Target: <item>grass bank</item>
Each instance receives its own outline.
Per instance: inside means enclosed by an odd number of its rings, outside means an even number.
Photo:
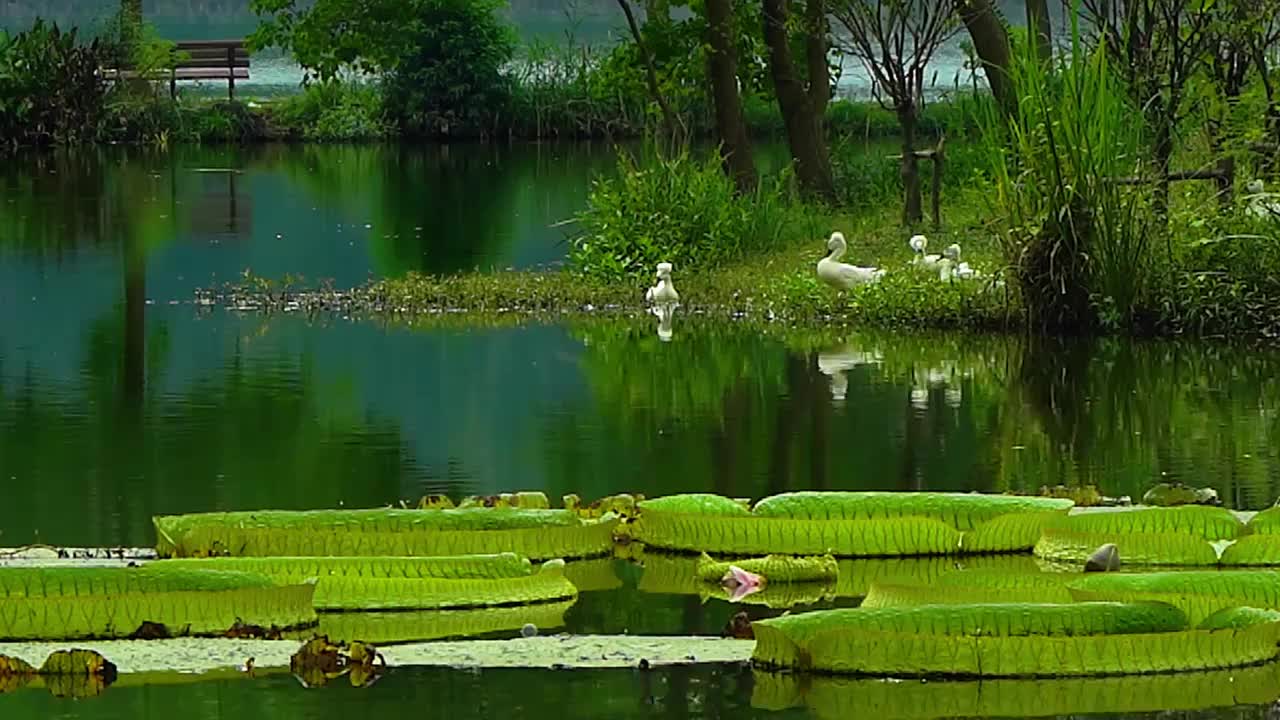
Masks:
[[[233,100],[196,96],[171,98],[149,97],[110,104],[104,112],[101,130],[93,135],[100,142],[154,144],[179,142],[202,143],[312,142],[331,143],[400,141],[405,140],[458,141],[615,140],[631,140],[647,137],[652,128],[643,122],[612,121],[607,118],[588,124],[565,118],[531,122],[520,112],[485,123],[460,123],[428,136],[405,134],[384,117],[375,88],[352,85],[327,86],[314,86],[291,96]],[[832,137],[865,140],[898,136],[897,118],[876,103],[843,99],[831,103],[826,118]],[[933,102],[924,113],[922,136],[961,135],[971,132],[975,126],[965,108],[967,100]],[[785,127],[776,103],[760,100],[747,104],[747,121],[752,137],[759,139],[785,138]],[[695,139],[713,139],[714,127],[699,123],[690,127]]]
[[[936,274],[914,271],[896,200],[889,199],[844,212],[810,209],[792,216],[771,248],[693,272],[675,271],[675,283],[682,297],[676,320],[696,316],[799,331],[841,331],[854,327],[911,330],[1009,331],[1027,327],[1019,287],[1006,266],[981,186],[945,193],[943,230],[927,231],[932,252],[956,242],[964,248],[964,258],[986,276],[977,280],[941,282]],[[351,289],[251,276],[234,284],[200,291],[199,304],[250,312],[307,314],[317,318],[341,316],[425,328],[469,328],[580,320],[603,316],[652,320],[643,301],[644,290],[654,282],[649,274],[605,278],[567,270],[476,272],[445,276],[415,274],[378,280]],[[1280,336],[1280,294],[1270,285],[1245,279],[1225,261],[1205,256],[1213,230],[1182,225],[1174,228],[1187,252],[1177,252],[1136,310],[1141,323],[1099,332],[1155,337],[1195,336],[1270,341]],[[825,238],[833,228],[844,232],[851,246],[845,261],[889,270],[880,284],[837,292],[816,280],[815,264],[826,253]]]
[[[1016,295],[985,281],[941,283],[936,274],[913,272],[904,232],[896,225],[897,207],[859,214],[817,213],[805,223],[788,227],[778,248],[696,273],[675,274],[675,283],[681,295],[680,314],[713,316],[745,321],[828,328],[861,325],[903,328],[1007,329],[1018,325],[1020,313]],[[199,302],[245,311],[326,314],[386,318],[413,325],[501,325],[595,315],[644,316],[643,291],[653,282],[628,279],[605,280],[569,270],[551,271],[508,271],[441,276],[413,274],[343,289],[251,277],[229,286],[203,291]],[[850,262],[874,264],[891,270],[880,284],[840,293],[817,282],[815,264],[826,253],[825,238],[830,228],[841,228],[851,240]],[[994,275],[998,270],[994,241],[987,237],[975,211],[961,217],[958,208],[948,230],[931,234],[931,244],[962,243],[971,262]]]

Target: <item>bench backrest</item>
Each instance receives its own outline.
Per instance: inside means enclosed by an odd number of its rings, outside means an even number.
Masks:
[[[250,64],[250,57],[247,49],[242,41],[234,40],[230,41],[186,41],[176,43],[176,50],[181,53],[185,53],[188,57],[177,64],[178,68],[248,68]]]

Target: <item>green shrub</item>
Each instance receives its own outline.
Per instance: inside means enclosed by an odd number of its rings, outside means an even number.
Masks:
[[[0,146],[64,144],[88,141],[96,139],[103,110],[106,86],[98,71],[107,57],[107,48],[96,40],[81,43],[76,30],[63,31],[56,25],[37,20],[33,27],[15,36],[0,32]]]
[[[377,85],[335,80],[309,84],[300,94],[289,97],[272,110],[272,118],[284,134],[316,141],[350,141],[379,139],[388,135],[391,129],[385,119],[380,89]]]
[[[286,48],[303,67],[323,81],[333,80],[345,69],[371,74],[383,81],[384,112],[407,133],[449,134],[453,125],[482,126],[493,121],[509,94],[503,69],[513,58],[517,42],[512,28],[499,14],[501,0],[318,0],[299,6],[298,0],[253,0],[252,8],[266,18],[250,40],[255,48],[274,46]]]
[[[633,156],[621,152],[616,177],[595,181],[589,194],[588,208],[576,217],[582,230],[570,249],[570,261],[578,271],[610,280],[651,273],[658,262],[673,262],[678,272],[693,271],[740,259],[751,253],[777,247],[793,207],[788,174],[764,180],[753,195],[739,197],[714,154],[704,159],[682,153],[671,158],[650,160],[641,166]]]

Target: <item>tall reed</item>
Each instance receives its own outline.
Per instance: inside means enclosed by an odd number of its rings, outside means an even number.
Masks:
[[[1081,42],[1079,24],[1073,20],[1071,48],[1053,66],[1040,61],[1029,44],[1016,56],[1012,75],[1019,99],[1012,117],[999,116],[991,106],[983,113],[984,143],[996,187],[989,196],[1002,225],[1001,236],[1006,257],[1016,273],[1030,322],[1041,328],[1088,330],[1100,325],[1115,328],[1131,325],[1150,283],[1153,268],[1148,249],[1148,231],[1152,223],[1148,187],[1118,182],[1142,172],[1143,127],[1141,113],[1130,105],[1123,86],[1103,50],[1087,51]]]

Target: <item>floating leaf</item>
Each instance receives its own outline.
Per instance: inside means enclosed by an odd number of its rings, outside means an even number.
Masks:
[[[1180,506],[1165,508],[1111,509],[1083,512],[1063,517],[1055,521],[1052,528],[1099,534],[1126,534],[1130,533],[1153,534],[1178,533],[1209,541],[1234,539],[1243,534],[1244,525],[1231,511],[1220,507],[1194,506]],[[1125,548],[1120,545],[1122,556],[1128,558]]]
[[[186,569],[209,568],[249,572],[267,576],[281,584],[296,584],[318,577],[314,601],[318,610],[405,610],[479,607],[552,601],[577,597],[577,589],[565,578],[563,560],[550,561],[535,570],[528,560],[511,554],[489,556],[416,558],[341,557],[333,558],[226,558],[162,561],[161,565]]]
[[[1176,671],[1248,665],[1276,658],[1280,623],[1263,622],[1238,630],[1190,630],[1183,612],[1166,604],[1080,603],[1068,605],[936,605],[915,607],[822,611],[755,622],[755,661],[764,666],[860,674],[900,676],[958,675],[1001,677],[1030,676],[1078,676]]]
[[[296,639],[305,639],[315,634],[322,634],[337,642],[363,641],[387,644],[485,636],[502,632],[515,632],[528,623],[542,630],[560,629],[565,625],[564,615],[575,601],[568,601],[481,609],[395,612],[346,612],[321,614],[318,627],[312,631],[298,631],[289,635]]]
[[[926,585],[901,581],[874,582],[861,607],[868,608],[939,604],[1027,603],[1071,603],[1074,599],[1066,587],[1077,575],[1062,573],[1004,573],[978,570],[945,573]]]
[[[411,556],[447,556],[513,552],[536,560],[606,555],[612,550],[616,516],[586,521],[572,511],[499,508],[470,508],[434,510],[381,509],[377,510],[273,511],[201,514],[153,518],[158,537],[157,552],[163,557]]]
[[[1072,528],[1046,527],[1034,549],[1035,556],[1050,560],[1068,562],[1082,568],[1089,558],[1101,545],[1116,544],[1123,563],[1131,565],[1175,565],[1208,566],[1217,564],[1218,557],[1213,545],[1208,541],[1192,535],[1175,532],[1152,533],[1146,532],[1085,531]]]
[[[164,626],[173,635],[219,635],[238,622],[277,628],[304,627],[315,623],[316,617],[312,603],[315,584],[282,585],[265,576],[246,573],[169,569],[155,565],[142,568],[0,568],[0,638],[11,640],[61,640],[87,638],[125,638],[144,626]]]
[[[1181,571],[1132,574],[1111,573],[1082,576],[1069,585],[1070,594],[1078,601],[1158,601],[1174,605],[1184,611],[1193,625],[1198,625],[1206,618],[1223,609],[1239,606],[1280,609],[1280,574],[1268,571]]]
[[[732,565],[752,573],[763,576],[768,584],[783,583],[822,582],[834,583],[838,576],[838,566],[835,558],[830,555],[811,557],[777,556],[772,555],[761,558],[748,558],[729,561],[716,561],[704,552],[698,560],[696,572],[699,580],[705,583],[719,584]]]
[[[1014,513],[1064,513],[1073,505],[1072,501],[1064,499],[964,493],[838,492],[807,491],[776,495],[760,501],[752,511],[756,516],[840,520],[881,519],[915,516],[937,519],[958,530],[970,531],[999,516]]]
[[[1273,566],[1280,565],[1280,534],[1272,532],[1267,532],[1260,534],[1246,535],[1225,548],[1222,553],[1220,563],[1225,566]],[[1257,531],[1251,523],[1247,528]]]

